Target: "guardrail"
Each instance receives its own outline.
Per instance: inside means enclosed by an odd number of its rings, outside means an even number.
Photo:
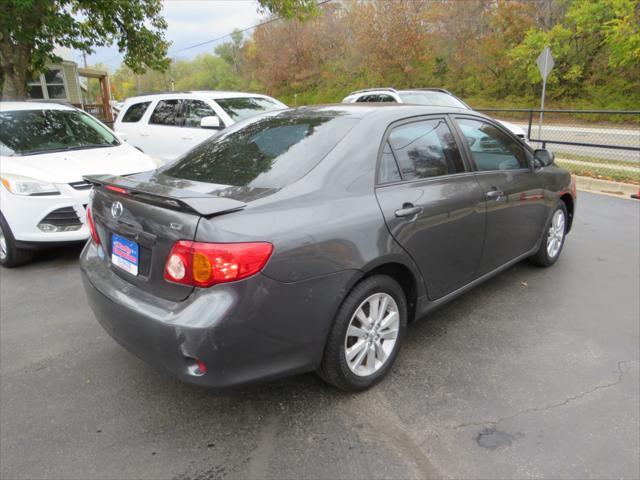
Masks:
[[[524,129],[532,146],[550,147],[555,153],[558,164],[579,175],[640,184],[640,111],[594,110],[552,110],[520,109],[481,109],[475,109],[498,119],[514,123]]]

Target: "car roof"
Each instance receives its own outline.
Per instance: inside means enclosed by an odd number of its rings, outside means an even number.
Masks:
[[[280,111],[279,115],[302,115],[306,113],[327,114],[331,113],[353,118],[362,118],[371,116],[376,114],[401,117],[465,112],[469,114],[469,110],[462,108],[435,106],[428,106],[388,102],[373,103],[344,103],[304,106]]]
[[[194,98],[201,97],[207,97],[212,99],[235,98],[245,98],[256,97],[271,98],[264,94],[232,91],[214,91],[202,90],[200,91],[183,91],[156,93],[152,93],[134,96],[127,98],[124,102],[134,101],[132,100],[139,101],[159,99],[172,99],[178,97],[184,97],[193,96]]]
[[[76,110],[74,107],[60,103],[35,101],[0,101],[0,112],[11,111],[41,110]]]

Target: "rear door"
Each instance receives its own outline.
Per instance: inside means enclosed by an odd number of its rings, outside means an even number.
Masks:
[[[166,161],[173,160],[186,150],[184,146],[181,142],[181,137],[183,133],[182,125],[183,121],[181,116],[182,100],[178,98],[171,98],[169,99],[162,99],[157,101],[148,117],[148,122],[144,127],[140,134],[139,147],[143,152]]]
[[[487,216],[486,236],[482,258],[478,271],[479,275],[489,272],[502,265],[531,250],[539,239],[548,211],[544,198],[545,194],[543,179],[534,173],[531,153],[511,134],[493,122],[479,117],[456,116],[455,122],[466,143],[465,147],[477,173],[477,179],[482,188]]]
[[[108,259],[112,261],[111,268],[114,273],[141,289],[172,301],[184,300],[192,291],[193,287],[166,282],[163,277],[168,254],[175,243],[179,240],[194,240],[200,215],[173,210],[137,200],[132,196],[119,193],[99,187],[94,189],[94,197],[91,204],[92,214],[100,239],[102,247]],[[117,245],[133,250],[131,257],[137,257],[137,270],[135,274],[113,262],[113,253],[114,240],[118,241]]]
[[[385,138],[378,169],[376,195],[390,232],[412,257],[421,270],[430,299],[437,299],[457,289],[474,279],[481,254],[485,225],[484,196],[475,176],[464,162],[452,126],[446,118],[442,116],[408,120],[393,125]]]

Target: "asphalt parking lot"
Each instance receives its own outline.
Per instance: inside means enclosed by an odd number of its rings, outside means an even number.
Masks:
[[[547,270],[521,263],[411,326],[407,340],[391,375],[373,390],[357,395],[339,393],[311,374],[228,391],[209,391],[187,386],[144,364],[117,345],[96,322],[86,303],[76,260],[80,247],[44,253],[30,266],[0,272],[0,478],[170,478],[181,479],[265,478],[639,478],[639,466],[640,202],[580,192],[577,219],[558,264]]]

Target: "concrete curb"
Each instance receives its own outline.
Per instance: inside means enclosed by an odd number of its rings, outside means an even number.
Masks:
[[[638,194],[640,190],[640,186],[632,184],[611,181],[582,176],[574,175],[576,182],[576,186],[578,190],[604,194],[631,199],[632,194]]]

